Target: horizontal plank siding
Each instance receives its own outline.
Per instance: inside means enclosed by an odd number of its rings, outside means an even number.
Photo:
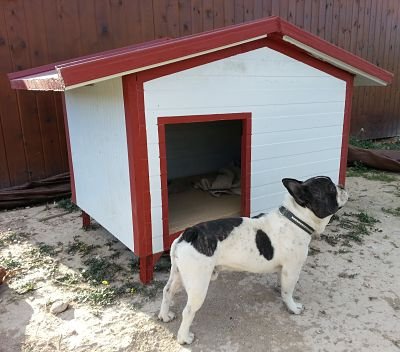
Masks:
[[[148,148],[149,172],[151,176],[153,239],[153,251],[156,252],[162,249],[162,219],[155,214],[160,214],[161,184],[156,180],[160,173],[157,117],[250,112],[252,115],[251,164],[251,213],[265,211],[281,203],[284,189],[280,182],[283,177],[297,177],[301,179],[322,174],[329,174],[337,183],[339,174],[346,85],[343,81],[268,48],[261,48],[251,52],[238,55],[149,81],[144,83],[145,108]],[[294,75],[300,75],[298,82],[293,79]]]

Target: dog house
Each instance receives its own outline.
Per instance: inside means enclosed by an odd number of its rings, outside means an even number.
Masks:
[[[73,200],[76,204],[140,257],[140,277],[143,282],[151,281],[155,260],[187,226],[213,218],[242,215],[251,216],[278,206],[285,191],[280,180],[285,177],[304,179],[316,175],[326,175],[344,184],[353,85],[385,86],[391,82],[392,74],[276,17],[272,17],[177,39],[157,40],[10,74],[11,86],[16,89],[61,91],[63,95]]]

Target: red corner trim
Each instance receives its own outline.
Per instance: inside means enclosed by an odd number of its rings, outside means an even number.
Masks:
[[[66,108],[65,93],[61,93],[62,99],[63,113],[65,130],[67,149],[68,156],[68,160],[70,175],[71,195],[71,199],[73,203],[77,204],[76,192],[75,183],[74,170],[73,166],[72,155],[70,139],[68,124],[67,110]]]
[[[348,150],[350,130],[352,100],[353,90],[353,77],[347,81],[346,88],[345,106],[344,115],[344,119],[342,137],[342,143],[340,163],[339,178],[339,184],[345,185],[346,178],[347,162]]]
[[[140,257],[145,257],[152,254],[152,237],[150,199],[149,178],[147,142],[144,111],[144,103],[143,86],[137,82],[137,76],[132,74],[122,77],[123,89],[128,152],[131,195],[132,217],[134,232],[133,236],[134,244],[134,253]]]
[[[177,238],[182,231],[172,234],[169,233],[168,211],[168,198],[167,169],[166,142],[165,137],[165,125],[169,124],[188,123],[203,122],[233,120],[242,120],[241,161],[242,192],[241,199],[241,216],[250,216],[250,198],[251,160],[251,113],[229,113],[227,114],[193,115],[183,116],[178,116],[158,117],[160,163],[160,169],[162,201],[163,240],[165,250],[169,249],[174,239]]]

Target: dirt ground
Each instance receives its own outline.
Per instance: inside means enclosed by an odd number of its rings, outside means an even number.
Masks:
[[[0,213],[0,265],[14,272],[7,284],[0,285],[0,352],[26,351],[230,351],[400,351],[400,175],[380,174],[376,177],[349,177],[346,184],[352,198],[329,226],[321,239],[312,241],[309,256],[295,291],[295,297],[307,307],[301,316],[291,315],[284,306],[276,289],[276,276],[241,273],[221,273],[217,281],[211,283],[206,302],[196,316],[192,328],[197,340],[190,346],[179,346],[175,338],[186,296],[182,291],[176,298],[173,309],[179,314],[176,320],[167,324],[159,322],[156,317],[169,269],[167,258],[160,262],[152,285],[143,288],[138,282],[137,260],[130,251],[98,225],[87,231],[81,230],[81,220],[79,211],[68,212],[54,205],[34,207]],[[50,312],[50,307],[55,300],[69,302],[69,309],[57,315]]]

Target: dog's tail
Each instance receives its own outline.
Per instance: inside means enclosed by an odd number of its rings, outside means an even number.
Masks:
[[[178,271],[178,269],[176,261],[176,248],[180,238],[176,238],[171,245],[170,250],[171,267],[171,271],[174,270],[174,271]]]

